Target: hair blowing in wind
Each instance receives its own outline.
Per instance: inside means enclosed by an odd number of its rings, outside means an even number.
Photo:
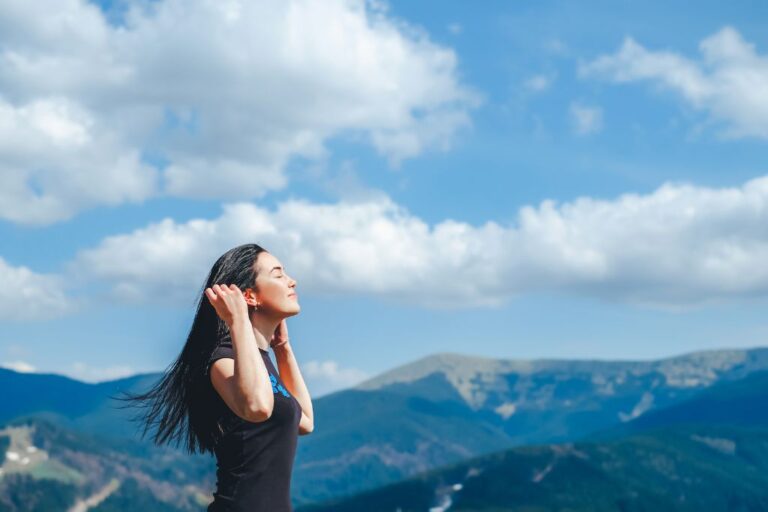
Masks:
[[[128,401],[128,407],[137,406],[142,410],[131,419],[140,423],[142,439],[152,430],[152,439],[157,444],[182,444],[189,453],[213,452],[215,437],[219,428],[214,417],[210,413],[210,405],[216,396],[206,374],[206,365],[213,349],[222,341],[230,338],[230,332],[202,291],[216,284],[233,284],[242,289],[255,286],[256,276],[255,262],[259,254],[266,250],[255,244],[244,244],[229,250],[216,260],[199,294],[195,315],[184,346],[179,356],[156,383],[147,391],[142,393],[123,392],[123,396],[111,398]]]

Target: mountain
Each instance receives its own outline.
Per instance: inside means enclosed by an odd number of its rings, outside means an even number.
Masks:
[[[118,408],[123,404],[108,397],[117,395],[122,391],[135,391],[148,388],[159,376],[159,374],[142,374],[120,379],[96,384],[86,383],[62,376],[53,374],[21,373],[0,367],[0,389],[7,390],[0,405],[0,423],[16,418],[26,416],[45,417],[55,423],[86,432],[118,438],[134,438],[137,426],[129,421],[130,416],[136,413]]]
[[[301,507],[296,512],[424,510],[522,511],[547,510],[592,511],[636,510],[673,511],[768,511],[768,371],[759,371],[739,379],[720,382],[684,401],[649,413],[619,427],[608,429],[579,442],[519,447],[473,458],[432,470],[390,485],[312,506]]]
[[[655,361],[525,360],[494,359],[455,354],[436,354],[388,371],[361,384],[314,400],[315,432],[299,439],[292,490],[296,506],[323,501],[386,485],[435,468],[521,445],[570,442],[595,432],[622,425],[685,400],[717,383],[739,379],[759,370],[768,370],[768,348],[739,350],[703,351]],[[0,418],[25,416],[46,418],[55,424],[104,438],[136,440],[135,426],[127,420],[132,412],[115,408],[119,404],[108,398],[121,390],[144,390],[159,377],[155,373],[99,384],[87,384],[56,376],[17,373],[0,369],[0,387],[13,390],[12,397],[0,404]]]
[[[651,411],[627,423],[613,426],[593,433],[587,437],[591,440],[605,440],[624,437],[634,434],[656,429],[684,425],[728,425],[744,427],[757,426],[768,426],[768,371],[757,371],[741,379],[721,381],[708,388],[701,391],[689,399],[667,407]]]
[[[519,447],[430,471],[397,483],[322,504],[299,507],[296,512],[380,512],[452,511],[525,512],[559,510],[574,512],[633,511],[674,512],[768,511],[768,429],[746,429],[730,426],[692,428],[679,427],[602,443],[569,443]]]
[[[353,388],[326,396],[315,403],[315,432],[300,442],[294,479],[296,500],[303,504],[349,495],[397,481],[427,470],[515,446],[574,441],[594,432],[629,422],[650,412],[682,401],[720,381],[738,379],[756,371],[768,369],[768,348],[705,351],[652,361],[547,360],[504,360],[452,354],[439,354],[423,358],[375,377]]]
[[[58,426],[45,419],[30,418],[7,423],[0,431],[0,447],[5,456],[0,473],[0,511],[5,512],[89,510],[93,512],[145,512],[149,510],[161,512],[200,512],[210,499],[214,469],[211,463],[197,457],[186,456],[177,450],[155,447],[130,441],[121,442],[78,433]]]

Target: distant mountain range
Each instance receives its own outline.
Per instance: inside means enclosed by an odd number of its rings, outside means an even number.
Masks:
[[[532,511],[561,510],[590,512],[627,511],[768,511],[768,371],[761,371],[738,380],[718,383],[689,399],[649,414],[646,422],[642,417],[579,442],[524,446],[476,457],[344,499],[331,500],[324,504],[297,508],[297,512],[323,512],[460,511]]]
[[[703,413],[720,392],[720,401],[735,404],[731,397],[735,388],[719,388],[720,384],[742,385],[747,392],[758,384],[744,379],[768,368],[768,348],[705,351],[654,361],[499,360],[454,354],[436,354],[392,370],[352,388],[314,399],[315,432],[300,438],[292,489],[296,507],[345,499],[359,499],[360,493],[391,485],[414,485],[408,478],[455,466],[462,472],[469,461],[513,452],[532,472],[538,459],[526,461],[529,448],[545,459],[568,449],[569,443],[595,436],[583,449],[594,463],[605,450],[618,457],[616,450],[641,456],[634,434],[656,427],[692,428],[678,420]],[[0,421],[34,419],[29,429],[41,438],[36,448],[45,451],[43,440],[48,439],[50,454],[62,439],[70,439],[85,456],[65,459],[54,455],[49,458],[86,476],[46,494],[84,498],[107,492],[99,506],[114,506],[118,499],[129,500],[113,510],[133,510],[127,502],[155,499],[175,510],[195,510],[213,489],[213,458],[188,456],[171,449],[161,450],[136,441],[135,426],[127,420],[131,412],[118,409],[108,397],[126,389],[145,389],[160,376],[154,373],[98,384],[88,384],[55,375],[22,374],[0,368],[0,385],[5,399],[0,404]],[[57,472],[29,461],[30,469],[5,473],[0,483],[0,510],[26,510],[4,505],[3,497],[17,489],[33,489],[40,478],[34,474]],[[739,428],[760,423],[758,414],[750,414],[749,399],[742,393],[744,408],[731,407],[729,417],[745,420],[724,426],[703,416],[696,427]],[[103,471],[103,478],[91,478],[85,467],[99,465],[99,456],[114,459],[121,453],[130,478]],[[692,448],[703,444],[675,430],[654,441],[660,446],[671,439],[689,439]],[[418,489],[423,499],[435,506],[436,493],[433,480]],[[455,496],[453,509],[471,494],[466,486]],[[693,458],[689,469],[695,472],[701,460]],[[702,430],[698,437],[713,437]],[[83,447],[92,442],[92,453]]]
[[[682,401],[718,382],[739,379],[753,372],[768,369],[768,348],[704,351],[654,361],[524,360],[491,359],[453,354],[436,354],[392,370],[349,389],[323,397],[315,407],[315,432],[300,443],[295,476],[295,495],[299,503],[315,502],[388,484],[427,470],[515,446],[572,441],[599,430],[628,422],[647,413]]]

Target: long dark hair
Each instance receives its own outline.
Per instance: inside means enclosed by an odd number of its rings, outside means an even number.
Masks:
[[[215,392],[206,373],[206,366],[212,352],[219,343],[231,337],[228,329],[204,294],[204,290],[216,284],[235,284],[243,291],[249,287],[255,289],[257,256],[266,250],[255,244],[244,244],[229,250],[216,260],[199,295],[195,316],[184,347],[176,360],[147,392],[136,394],[124,391],[122,397],[112,397],[129,402],[128,406],[138,406],[143,409],[133,420],[137,420],[143,425],[142,438],[154,427],[153,441],[158,445],[174,441],[176,446],[183,441],[185,449],[190,453],[213,452],[217,426],[217,419],[210,408]]]

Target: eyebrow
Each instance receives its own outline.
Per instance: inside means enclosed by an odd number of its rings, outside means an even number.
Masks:
[[[270,271],[270,272],[274,270],[278,269],[282,271],[283,271],[283,268],[280,266],[275,266],[277,267],[273,267]]]

